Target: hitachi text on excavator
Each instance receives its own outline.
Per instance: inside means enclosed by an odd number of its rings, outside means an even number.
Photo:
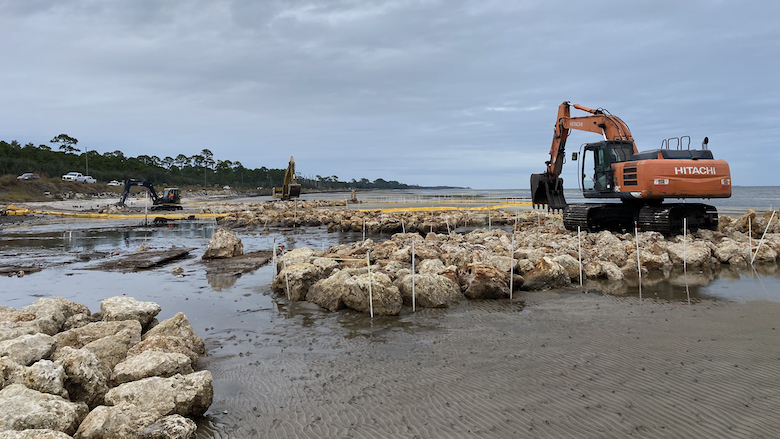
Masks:
[[[685,223],[689,229],[717,229],[718,220],[716,207],[701,203],[663,203],[666,198],[727,198],[731,196],[731,177],[727,161],[714,159],[706,136],[700,149],[690,149],[690,136],[674,137],[664,140],[659,149],[639,152],[628,127],[622,120],[603,109],[592,109],[575,104],[574,108],[590,114],[586,116],[570,117],[570,102],[560,104],[546,173],[531,175],[532,205],[563,211],[564,226],[569,230],[632,230],[635,224],[641,231],[656,231],[666,234],[680,233]],[[580,159],[578,184],[584,198],[612,199],[613,202],[569,204],[565,200],[561,175],[564,162],[566,141],[572,129],[594,132],[603,136],[603,141],[584,144],[572,156],[573,160]]]

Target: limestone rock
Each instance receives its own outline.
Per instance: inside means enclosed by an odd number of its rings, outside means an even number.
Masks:
[[[524,276],[525,280],[523,287],[529,290],[545,290],[563,288],[570,284],[570,276],[566,269],[558,263],[547,257],[541,257],[533,269]]]
[[[48,358],[53,352],[55,345],[55,339],[48,335],[40,333],[32,335],[24,335],[10,340],[0,341],[0,357],[5,356],[9,358],[13,361],[22,365],[29,365],[43,358]]]
[[[351,287],[346,286],[346,282],[352,275],[346,271],[337,271],[329,277],[318,281],[310,288],[306,295],[306,300],[316,304],[330,311],[335,311],[345,307],[343,299]]]
[[[756,222],[756,213],[753,209],[749,209],[745,214],[734,222],[733,226],[735,230],[743,233],[747,233],[752,230],[755,237],[757,227]]]
[[[682,266],[684,257],[687,261],[687,266],[692,267],[700,267],[710,265],[712,253],[710,247],[700,242],[688,242],[684,245],[681,241],[680,243],[671,243],[667,245],[667,251],[673,263],[676,265]]]
[[[493,267],[480,264],[472,264],[469,268],[468,274],[465,278],[463,284],[465,287],[464,295],[469,299],[501,299],[509,297],[508,277],[508,273],[504,273]]]
[[[189,358],[191,366],[194,370],[197,367],[199,355],[193,351],[189,342],[182,338],[174,336],[162,335],[154,335],[146,339],[130,348],[127,353],[127,358],[135,356],[147,351],[152,351],[183,354]]]
[[[389,277],[385,274],[377,272],[375,274],[372,269],[370,276],[371,291],[369,291],[369,274],[357,276],[353,276],[347,279],[344,284],[347,288],[343,297],[343,301],[346,306],[354,310],[367,313],[370,313],[370,301],[373,305],[373,311],[375,315],[396,315],[400,312],[402,305],[402,299],[398,288],[393,285]]]
[[[129,331],[133,340],[136,342],[140,341],[141,327],[140,322],[136,320],[125,320],[127,321],[99,322],[94,322],[82,327],[69,330],[55,335],[56,343],[56,349],[59,350],[66,346],[78,349],[83,347],[90,343],[110,335],[115,335],[123,331]],[[57,354],[55,351],[55,358]]]
[[[116,296],[101,301],[100,308],[103,321],[113,321],[138,320],[142,327],[146,327],[161,310],[161,306],[153,302],[141,302],[132,297],[120,296]]]
[[[304,300],[310,288],[323,277],[320,269],[314,265],[309,263],[299,263],[301,264],[289,265],[278,274],[273,285],[274,288],[282,290],[289,299],[297,301]]]
[[[26,429],[28,430],[16,431],[0,431],[0,439],[72,439],[72,436],[59,431],[47,429]]]
[[[553,257],[552,260],[560,265],[567,273],[570,279],[579,281],[580,273],[580,265],[579,261],[572,256],[567,254],[564,254]]]
[[[28,306],[21,309],[21,312],[35,315],[35,323],[38,327],[40,332],[50,335],[53,335],[60,331],[68,318],[74,315],[84,313],[89,315],[89,309],[84,305],[76,303],[60,297],[53,298],[43,298]]]
[[[75,439],[134,439],[138,438],[151,439],[191,439],[195,434],[196,426],[194,422],[179,415],[162,416],[154,409],[124,403],[116,406],[100,406],[94,409],[83,421],[75,435]]]
[[[59,431],[72,435],[89,411],[85,403],[75,403],[68,401],[61,397],[33,390],[19,384],[13,384],[0,391],[0,431],[8,430],[47,429]]]
[[[179,353],[169,353],[152,350],[147,350],[124,361],[116,365],[114,369],[114,383],[120,384],[154,376],[167,378],[177,374],[185,375],[193,372],[189,356]]]
[[[445,276],[440,275],[433,272],[426,272],[414,276],[414,280],[415,286],[414,291],[417,306],[428,308],[441,308],[448,307],[460,301],[464,297],[457,282]],[[399,287],[404,303],[411,305],[412,301],[412,274],[404,276],[399,285]]]
[[[104,396],[109,389],[110,381],[110,370],[90,351],[86,349],[75,349],[67,346],[62,349],[60,358],[56,361],[62,365],[66,374],[64,385],[72,401],[84,401],[90,408],[102,404]]]
[[[182,338],[188,345],[193,352],[200,355],[205,354],[205,346],[201,338],[197,336],[188,319],[183,313],[179,312],[173,317],[162,322],[148,331],[143,336],[144,341],[154,336],[159,335],[172,336]]]
[[[739,243],[731,239],[724,238],[724,240],[717,244],[714,255],[721,263],[725,263],[736,266],[747,266],[750,262],[751,256],[747,243]]]
[[[277,256],[277,272],[282,271],[285,265],[289,267],[290,266],[300,264],[306,264],[311,263],[316,256],[316,252],[308,247],[303,247],[301,248],[297,248],[285,253],[283,257],[280,253]]]
[[[201,371],[186,375],[175,375],[169,378],[153,377],[126,383],[112,389],[105,396],[106,403],[110,405],[131,404],[143,409],[151,410],[161,415],[178,414],[184,416],[198,416],[203,414],[211,404],[213,397],[212,377],[210,371]]]
[[[441,260],[437,259],[428,259],[421,262],[418,267],[418,272],[421,274],[433,274],[437,275],[440,274],[446,270],[446,268]]]
[[[228,258],[243,255],[243,245],[240,238],[235,234],[237,233],[223,229],[217,229],[212,236],[208,244],[207,248],[202,257],[204,260],[209,259]]]
[[[7,357],[0,357],[0,389],[15,384],[20,384],[33,390],[60,396],[67,398],[69,393],[64,389],[64,383],[65,375],[63,367],[59,364],[48,360],[41,360],[28,367],[19,364],[11,360]]]

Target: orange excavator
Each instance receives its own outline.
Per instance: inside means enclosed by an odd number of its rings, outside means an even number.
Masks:
[[[563,211],[564,226],[569,230],[632,230],[635,224],[643,231],[656,231],[666,234],[680,233],[685,223],[689,229],[716,229],[718,222],[717,211],[714,206],[701,203],[662,203],[667,198],[727,198],[731,196],[731,181],[729,165],[726,161],[714,159],[706,136],[700,149],[690,149],[690,136],[674,137],[663,141],[659,149],[639,152],[628,127],[622,120],[603,109],[591,109],[574,103],[574,108],[590,114],[586,116],[570,117],[570,103],[566,101],[560,104],[546,173],[531,175],[532,205]],[[581,157],[579,186],[584,198],[612,199],[613,202],[569,204],[565,200],[561,175],[564,162],[566,141],[572,129],[594,132],[603,136],[603,141],[584,144],[572,156],[573,161]]]

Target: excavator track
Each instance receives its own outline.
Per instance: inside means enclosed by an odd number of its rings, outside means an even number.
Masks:
[[[717,210],[714,206],[698,203],[675,203],[654,205],[634,206],[621,203],[594,203],[592,204],[572,204],[568,206],[563,215],[564,227],[568,230],[575,231],[580,230],[592,232],[607,230],[618,232],[625,231],[632,231],[635,221],[640,231],[656,231],[666,235],[681,233],[683,228],[684,220],[686,220],[688,229],[694,231],[700,229],[716,230],[718,222]]]
[[[672,234],[681,233],[685,223],[688,229],[694,231],[699,229],[716,230],[718,223],[718,216],[716,208],[713,206],[700,203],[672,203],[670,204],[663,204],[656,206],[643,206],[639,212],[638,219],[639,229],[643,231],[656,231],[665,234]]]
[[[564,227],[568,230],[576,231],[579,226],[581,230],[586,230],[590,232],[596,232],[604,230],[617,231],[632,230],[634,218],[633,209],[621,203],[590,203],[588,204],[570,204],[564,212],[563,217]]]

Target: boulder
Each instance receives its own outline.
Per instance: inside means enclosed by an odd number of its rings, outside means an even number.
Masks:
[[[11,430],[40,429],[48,429],[62,432],[72,435],[89,411],[85,403],[71,402],[59,396],[44,393],[33,390],[19,384],[13,384],[0,391],[0,431]]]
[[[178,374],[184,375],[194,373],[189,356],[179,353],[170,353],[152,350],[148,350],[131,357],[120,363],[113,369],[114,381],[116,384],[120,384],[154,376],[157,376],[166,378]]]
[[[391,240],[387,240],[372,248],[370,252],[370,257],[372,261],[383,259],[390,259],[391,255],[396,252],[399,248],[397,243]]]
[[[55,338],[48,335],[39,333],[32,335],[22,335],[16,338],[4,341],[0,341],[0,357],[4,356],[21,365],[29,365],[41,359],[49,357],[53,352],[55,345]]]
[[[78,349],[104,337],[114,335],[127,330],[131,335],[132,340],[136,342],[140,341],[141,335],[141,326],[139,321],[135,320],[125,320],[127,321],[97,322],[91,323],[85,326],[69,330],[55,335],[56,345],[57,351],[67,346]],[[53,354],[56,358],[57,353]]]
[[[76,432],[75,439],[134,439],[138,438],[151,439],[190,439],[194,437],[197,427],[194,422],[179,415],[162,416],[154,410],[129,404],[122,404],[114,406],[100,406],[94,409],[84,420]]]
[[[318,268],[321,272],[322,278],[327,277],[331,275],[334,270],[338,269],[339,265],[337,261],[328,258],[322,257],[316,257],[312,259],[311,264]]]
[[[345,282],[346,289],[343,298],[345,306],[357,311],[369,313],[373,304],[373,315],[395,315],[399,314],[403,303],[400,292],[397,287],[393,285],[391,279],[385,273],[375,272],[370,272],[362,275],[349,277]],[[371,291],[369,291],[369,276],[370,278],[370,287]]]
[[[628,255],[626,248],[622,241],[609,231],[603,231],[597,234],[595,242],[595,247],[597,250],[598,259],[601,260],[615,263],[617,265],[622,265],[626,262]]]
[[[287,297],[291,300],[297,301],[304,300],[310,288],[323,277],[320,269],[314,265],[309,263],[299,263],[301,264],[289,265],[278,274],[273,285],[274,288],[284,291]]]
[[[310,288],[306,295],[306,300],[330,311],[335,311],[344,307],[344,303],[343,298],[351,287],[346,286],[346,281],[353,276],[347,270],[335,271],[330,277],[318,281]]]
[[[83,348],[91,351],[108,370],[112,370],[117,364],[125,359],[129,348],[140,342],[140,334],[134,329],[126,329],[116,334],[107,336],[86,344]]]
[[[283,257],[280,253],[277,256],[277,272],[283,270],[284,266],[290,266],[300,264],[306,264],[311,263],[316,256],[316,252],[309,248],[304,247],[300,248],[297,248],[285,253]]]
[[[585,277],[592,279],[605,278],[612,281],[624,280],[624,271],[613,262],[605,261],[593,261],[584,265],[583,270]],[[636,271],[636,261],[633,262],[634,271]],[[628,261],[623,265],[629,265],[632,261]]]
[[[713,253],[714,255],[721,263],[728,264],[735,266],[746,266],[750,264],[751,255],[748,243],[740,243],[729,238],[725,238],[716,245],[716,249]]]
[[[464,297],[457,282],[448,277],[437,274],[433,271],[414,275],[414,290],[416,302],[416,306],[428,308],[441,308],[448,307],[460,301]],[[399,283],[399,288],[404,303],[408,305],[412,304],[412,274],[403,277]]]
[[[469,268],[469,273],[465,276],[463,284],[465,288],[464,295],[469,299],[498,299],[509,298],[508,274],[490,266],[479,264],[472,264]]]
[[[72,436],[59,431],[47,429],[26,429],[28,430],[16,431],[4,431],[0,432],[0,439],[72,439]]]
[[[438,249],[434,245],[430,244],[415,244],[415,259],[419,261],[430,259],[436,259],[440,258],[440,253]]]
[[[756,212],[752,209],[750,209],[732,224],[735,230],[742,233],[748,233],[751,229],[755,237],[756,233],[757,235],[756,228],[757,230],[756,221]]]
[[[547,257],[541,257],[533,269],[524,276],[525,281],[523,285],[524,289],[535,291],[536,290],[545,290],[563,288],[570,284],[570,276],[566,269],[558,263]]]
[[[682,267],[684,258],[686,259],[688,267],[699,267],[711,265],[711,259],[712,253],[710,247],[701,242],[690,241],[685,244],[681,243],[670,243],[666,246],[667,252],[673,264]]]
[[[103,398],[110,386],[110,370],[90,351],[86,349],[75,349],[67,346],[62,349],[60,357],[57,361],[64,368],[66,375],[64,386],[68,393],[71,400],[85,402],[91,409],[103,403]]]
[[[421,262],[417,268],[417,271],[421,274],[432,274],[436,275],[440,274],[446,270],[446,268],[441,260],[437,259],[428,259]]]
[[[39,330],[36,332],[41,332],[49,335],[53,335],[60,331],[68,318],[77,314],[84,314],[89,315],[89,309],[84,305],[76,303],[60,297],[53,298],[43,298],[28,306],[21,309],[21,312],[35,315],[35,323]]]
[[[142,302],[131,297],[121,296],[117,296],[101,300],[100,308],[103,321],[113,321],[138,320],[142,327],[146,327],[161,310],[161,306],[153,302]]]
[[[154,335],[146,339],[130,348],[127,353],[127,358],[135,356],[147,351],[155,351],[159,352],[184,354],[189,358],[191,366],[194,370],[197,367],[199,355],[193,351],[189,342],[182,338],[174,336],[160,335]]]
[[[572,256],[567,254],[564,254],[553,257],[552,260],[557,263],[562,267],[563,267],[569,277],[572,281],[576,280],[579,281],[580,273],[580,262]]]
[[[491,255],[485,259],[482,263],[484,265],[491,266],[497,269],[502,272],[509,273],[507,272],[513,271],[517,264],[517,260],[514,260],[511,256]]]
[[[212,376],[209,371],[201,371],[186,375],[177,374],[169,378],[153,377],[126,383],[112,389],[105,395],[105,402],[109,405],[131,404],[143,409],[150,410],[162,415],[178,414],[184,416],[192,417],[202,415],[209,407],[213,398]]]
[[[68,398],[70,396],[64,386],[66,377],[64,368],[61,364],[48,360],[41,360],[28,367],[22,367],[21,374],[18,384],[22,384],[31,389],[41,392]]]
[[[202,257],[203,260],[212,259],[229,258],[243,255],[243,245],[240,238],[239,239],[235,232],[224,229],[217,229],[214,233],[209,241],[207,248]]]
[[[143,336],[144,341],[154,336],[159,335],[179,337],[187,342],[188,347],[195,353],[200,355],[205,354],[205,346],[201,338],[197,336],[188,319],[183,313],[179,312],[175,316],[160,323],[156,326],[148,331]]]

